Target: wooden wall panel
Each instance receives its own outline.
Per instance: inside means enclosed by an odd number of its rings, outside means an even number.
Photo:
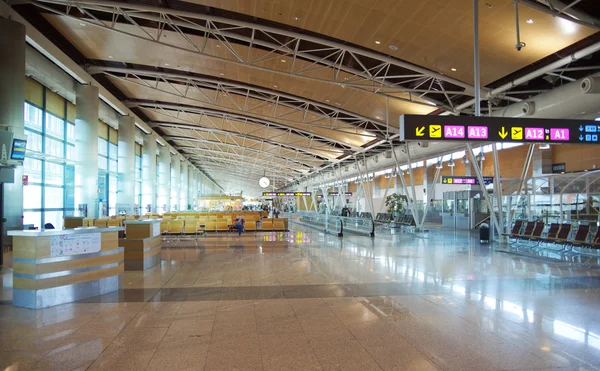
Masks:
[[[552,163],[566,163],[566,172],[576,171],[591,170],[596,166],[596,168],[600,168],[600,146],[596,145],[557,145],[552,147]]]

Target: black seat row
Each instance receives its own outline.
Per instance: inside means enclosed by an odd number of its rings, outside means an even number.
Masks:
[[[542,237],[545,226],[544,222],[526,222],[522,220],[517,220],[513,226],[511,233],[507,235],[517,243],[524,241],[531,241],[539,243],[549,243],[557,245],[562,245],[564,250],[569,247],[577,246],[600,249],[600,227],[596,232],[592,240],[588,241],[590,233],[590,225],[579,225],[574,237],[569,239],[573,226],[569,223],[551,223],[546,236]]]

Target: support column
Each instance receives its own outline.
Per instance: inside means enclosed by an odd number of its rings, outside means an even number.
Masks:
[[[24,139],[24,100],[25,62],[25,26],[20,23],[0,18],[0,52],[0,130],[7,130]],[[0,217],[0,222],[2,226],[0,249],[0,265],[2,265],[2,257],[3,245],[12,245],[12,238],[6,238],[5,230],[22,229],[23,221],[23,188],[21,179],[23,174],[23,166],[17,166],[14,170],[14,183],[4,183],[3,188],[3,204],[2,216],[7,220],[3,223]]]
[[[157,197],[156,159],[157,147],[156,137],[154,134],[144,135],[143,144],[142,155],[142,213],[151,212],[157,212]]]
[[[98,203],[98,133],[99,91],[98,87],[90,85],[78,85],[76,89],[76,112],[75,127],[76,139],[75,148],[77,161],[75,167],[75,205],[77,209],[81,205],[87,205],[87,217],[94,218],[99,218]]]
[[[171,157],[171,172],[173,175],[173,184],[171,184],[171,211],[180,211],[179,205],[180,205],[179,199],[180,189],[181,160],[180,162],[180,156],[176,155]]]
[[[161,214],[170,210],[170,177],[171,155],[170,150],[168,146],[159,146],[158,181],[158,212]]]
[[[181,165],[181,173],[180,198],[180,211],[188,210],[187,199],[188,201],[188,169],[189,165],[187,161],[183,160],[185,161]]]
[[[135,166],[135,119],[131,116],[122,116],[119,118],[118,149],[118,180],[117,203],[117,211],[125,209],[128,215],[133,215],[135,202],[135,174],[133,170]]]

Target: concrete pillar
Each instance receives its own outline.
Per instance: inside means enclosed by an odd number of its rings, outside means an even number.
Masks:
[[[177,155],[171,157],[171,172],[173,175],[173,182],[171,185],[171,211],[179,211],[180,202],[180,198],[181,162],[180,157]]]
[[[156,163],[157,145],[155,134],[144,135],[143,141],[142,156],[142,215],[146,212],[157,212],[157,180],[156,174],[157,161]]]
[[[181,164],[181,172],[180,195],[180,210],[188,210],[188,206],[187,203],[188,199],[187,195],[188,191],[188,162],[184,160]]]
[[[170,179],[171,155],[170,150],[168,146],[159,146],[159,159],[158,170],[159,172],[158,177],[159,181],[158,188],[158,212],[161,213],[168,212],[170,209]]]
[[[136,202],[135,196],[135,133],[136,129],[134,116],[122,116],[119,118],[118,149],[118,180],[117,203],[117,209],[124,208],[127,204],[127,214],[132,215],[134,211],[134,206]]]
[[[75,130],[76,136],[75,149],[76,155],[75,176],[75,208],[82,204],[87,205],[87,216],[91,218],[95,218],[99,217],[98,203],[98,132],[99,92],[98,87],[90,85],[78,85],[76,88],[76,111]]]
[[[7,130],[20,137],[24,138],[24,109],[25,49],[25,26],[20,23],[0,18],[0,67],[0,130]],[[2,237],[3,244],[11,244],[12,239],[5,239],[5,230],[22,229],[23,217],[23,188],[22,184],[23,166],[17,166],[14,170],[14,183],[4,183],[4,196],[3,215],[6,220],[3,224]]]
[[[532,163],[531,165],[532,169],[532,176],[539,176],[545,174],[552,174],[552,154],[553,150],[551,145],[549,149],[540,149],[536,144],[536,148],[534,149]]]
[[[192,176],[190,177],[191,187],[190,185],[190,190],[188,193],[189,203],[193,211],[196,207],[196,203],[198,198],[198,170],[194,167],[192,167]]]

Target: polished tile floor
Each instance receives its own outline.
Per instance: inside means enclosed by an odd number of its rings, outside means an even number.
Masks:
[[[201,238],[197,240],[166,240],[161,265],[144,272],[125,272],[124,290],[80,302],[35,311],[11,307],[11,268],[3,268],[0,308],[0,370],[361,370],[600,370],[600,268],[497,252],[464,234],[435,230],[423,235],[383,231],[375,238],[347,235],[343,239],[293,224],[291,233]]]

